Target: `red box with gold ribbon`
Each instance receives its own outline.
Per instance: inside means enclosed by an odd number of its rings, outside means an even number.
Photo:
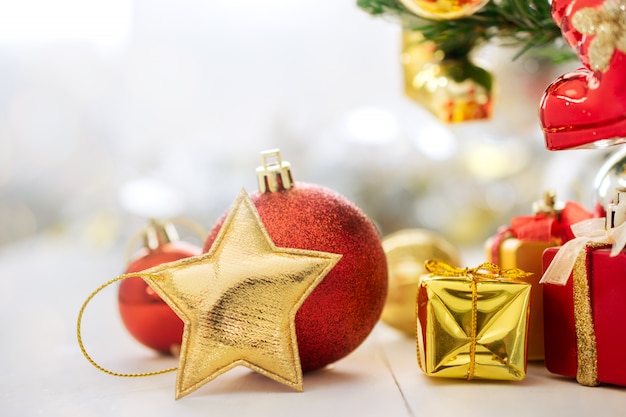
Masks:
[[[609,205],[606,218],[589,219],[570,226],[575,237],[559,248],[551,248],[544,251],[543,262],[545,271],[541,280],[544,286],[545,363],[550,372],[576,378],[583,385],[594,386],[604,383],[626,386],[626,363],[623,359],[626,351],[626,253],[626,189],[618,190],[614,204]]]
[[[519,380],[525,379],[527,360],[527,333],[531,285],[521,280],[528,274],[518,269],[502,270],[493,264],[486,263],[476,268],[459,269],[438,261],[427,261],[425,265],[430,274],[422,276],[418,290],[417,303],[417,338],[418,360],[420,367],[427,375],[452,378],[473,379]]]
[[[592,214],[576,203],[568,202],[561,206],[556,206],[554,199],[554,194],[546,193],[542,205],[535,203],[535,215],[514,217],[511,221],[509,226],[502,227],[495,236],[487,240],[485,247],[487,260],[505,269],[519,268],[531,274],[525,280],[532,285],[531,295],[532,305],[528,334],[528,360],[544,360],[543,291],[539,281],[543,272],[542,261],[542,255],[545,249],[561,245],[574,237],[570,229],[570,225],[592,217]]]
[[[588,243],[577,256],[573,269],[566,285],[544,285],[545,349],[545,364],[550,372],[576,378],[581,384],[592,386],[604,383],[626,386],[626,362],[624,356],[626,349],[626,252],[621,252],[616,256],[611,256],[611,249],[604,243]],[[546,266],[552,262],[559,249],[551,248],[544,252],[544,262]]]

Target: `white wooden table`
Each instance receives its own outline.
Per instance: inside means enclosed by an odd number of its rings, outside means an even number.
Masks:
[[[117,275],[121,267],[121,254],[115,249],[99,249],[65,238],[42,237],[0,249],[0,313],[2,340],[0,347],[0,415],[4,417],[23,416],[134,416],[273,416],[456,416],[626,416],[626,388],[612,387],[587,388],[569,379],[550,375],[540,363],[529,365],[527,378],[520,382],[505,382],[449,380],[425,377],[416,365],[414,341],[381,324],[354,353],[326,369],[305,375],[304,392],[298,393],[246,368],[238,368],[224,374],[183,399],[174,401],[175,373],[145,378],[120,378],[107,375],[95,369],[83,357],[76,343],[75,330],[77,313],[86,296],[101,283]],[[90,353],[107,368],[119,371],[142,371],[176,365],[176,360],[157,357],[130,339],[117,318],[115,287],[102,292],[87,310],[83,325],[84,340]]]

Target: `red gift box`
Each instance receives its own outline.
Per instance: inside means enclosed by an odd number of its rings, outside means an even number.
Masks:
[[[577,378],[580,383],[586,385],[597,385],[599,382],[626,386],[626,363],[623,359],[626,349],[626,252],[622,251],[612,258],[610,245],[599,243],[588,243],[578,256],[566,285],[544,285],[545,364],[549,371],[553,373]],[[544,271],[551,262],[560,248],[547,248],[543,255]]]

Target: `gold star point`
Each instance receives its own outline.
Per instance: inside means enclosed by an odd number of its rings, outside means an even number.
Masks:
[[[234,367],[242,365],[294,389],[302,391],[302,373],[298,352],[295,325],[295,314],[308,296],[340,259],[341,255],[323,252],[276,247],[267,232],[252,202],[242,189],[209,252],[201,255],[161,265],[145,271],[147,282],[184,322],[184,328],[176,386],[176,399],[181,398]],[[154,279],[155,273],[163,279]]]

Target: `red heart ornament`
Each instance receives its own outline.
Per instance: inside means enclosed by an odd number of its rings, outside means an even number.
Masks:
[[[558,150],[580,148],[599,148],[626,142],[626,53],[618,48],[618,37],[626,20],[626,3],[622,0],[587,0],[561,1],[555,0],[552,4],[552,12],[553,18],[561,30],[565,39],[577,52],[585,67],[562,75],[547,88],[541,100],[539,114],[547,150]],[[611,35],[611,28],[618,36]],[[603,29],[606,33],[600,34]],[[602,26],[602,30],[596,27]]]

